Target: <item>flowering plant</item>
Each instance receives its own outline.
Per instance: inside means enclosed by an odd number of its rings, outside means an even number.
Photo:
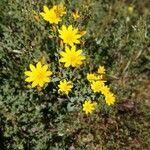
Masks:
[[[56,70],[59,70],[59,75],[55,72],[50,71],[48,68],[48,64],[43,64],[40,60],[35,67],[30,63],[30,67],[31,71],[25,71],[25,75],[28,76],[25,80],[26,82],[31,83],[32,81],[32,88],[36,87],[42,91],[42,88],[47,86],[52,80],[54,85],[50,90],[56,90],[58,95],[66,97],[68,102],[68,107],[70,104],[70,100],[79,98],[76,101],[77,105],[73,104],[71,105],[79,111],[82,109],[87,114],[92,113],[96,108],[97,104],[101,106],[102,100],[102,96],[103,94],[107,106],[114,105],[116,98],[106,83],[105,76],[106,71],[104,66],[99,65],[99,67],[96,73],[90,73],[84,70],[85,66],[87,69],[87,59],[88,55],[84,47],[83,38],[86,32],[80,31],[79,27],[73,23],[80,17],[77,11],[72,13],[73,21],[67,26],[63,21],[63,17],[67,14],[67,10],[63,3],[59,3],[61,4],[55,5],[50,9],[46,6],[43,7],[44,12],[41,12],[40,14],[44,20],[50,23],[50,27],[53,31],[56,36],[56,39],[61,42],[54,41],[57,46],[56,53],[56,61],[54,65],[56,66]],[[84,84],[84,94],[81,90],[82,84]],[[79,73],[82,75],[78,78]],[[53,81],[57,78],[57,82]],[[99,96],[95,95],[99,92]],[[52,77],[54,73],[55,77]],[[89,81],[89,84],[86,82]],[[59,80],[59,85],[58,83]]]
[[[149,71],[150,67],[149,46],[149,21],[148,1],[136,0],[134,1],[102,0],[23,0],[0,0],[0,104],[0,150],[65,150],[76,150],[125,149],[149,149],[149,113]]]

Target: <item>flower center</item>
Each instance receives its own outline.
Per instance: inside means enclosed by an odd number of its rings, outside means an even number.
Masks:
[[[66,40],[69,41],[73,41],[73,37],[72,33],[68,33],[66,36]]]
[[[69,60],[71,64],[76,64],[77,61],[77,57],[74,55],[70,55],[70,59],[69,57],[70,60]]]
[[[36,79],[39,80],[43,80],[44,76],[43,71],[42,73],[41,71],[36,74]]]
[[[91,110],[91,106],[89,105],[87,105],[86,108],[87,111],[90,111]]]

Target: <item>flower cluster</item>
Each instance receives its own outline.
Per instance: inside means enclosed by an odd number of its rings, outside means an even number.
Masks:
[[[59,57],[58,58],[60,63],[66,68],[70,68],[70,70],[73,68],[79,68],[83,63],[86,59],[86,58],[83,54],[83,50],[79,48],[79,44],[81,44],[81,38],[84,34],[85,36],[86,31],[79,31],[79,29],[71,24],[67,26],[64,24],[58,27],[60,28],[56,28],[56,30],[58,37],[62,42],[63,46],[60,45],[59,53]],[[36,87],[40,87],[41,88],[45,86],[51,81],[52,71],[50,70],[48,65],[43,63],[44,62],[39,61],[35,66],[31,64],[29,65],[30,71],[25,71],[25,75],[28,77],[24,80],[29,83],[33,83],[31,85],[32,88]],[[106,102],[109,106],[110,105],[114,104],[115,100],[115,96],[110,92],[110,90],[105,84],[106,81],[104,80],[105,70],[104,66],[100,66],[98,69],[97,73],[88,73],[87,75],[87,79],[90,83],[91,84],[91,88],[95,94],[97,92],[101,92],[105,97]],[[59,3],[61,4],[55,5],[51,8],[49,8],[46,6],[43,7],[43,12],[40,13],[44,20],[48,22],[53,25],[54,24],[58,24],[62,21],[62,17],[66,14],[66,9],[63,3]],[[58,90],[58,93],[61,94],[69,95],[74,87],[74,83],[66,78],[65,79],[62,77],[59,82],[57,86]],[[83,103],[83,112],[84,110],[86,114],[92,113],[96,108],[97,104],[95,101],[90,101],[92,100],[88,99]],[[78,11],[76,11],[72,13],[72,16],[75,21],[76,20],[80,18]]]
[[[103,66],[99,66],[97,73],[88,73],[87,76],[87,80],[90,82],[92,91],[95,93],[100,93],[104,95],[105,96],[105,100],[107,105],[113,105],[115,101],[115,97],[113,93],[111,92],[109,87],[106,85],[105,84],[106,81],[104,79],[105,71],[105,67]]]

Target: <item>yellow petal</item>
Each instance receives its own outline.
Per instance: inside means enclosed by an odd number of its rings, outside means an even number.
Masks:
[[[65,55],[66,57],[66,53],[62,51],[61,50],[60,55],[64,57]]]
[[[64,32],[62,30],[58,30],[59,34],[62,34]]]
[[[76,34],[76,38],[78,39],[79,38],[83,36],[80,34]]]
[[[23,73],[27,76],[31,76],[32,74],[32,72],[30,71],[26,71]]]
[[[43,5],[43,9],[45,13],[48,13],[49,12],[49,8],[45,5],[44,7]]]
[[[65,32],[67,29],[65,25],[62,25],[62,30]]]
[[[76,40],[75,43],[78,44],[81,42],[78,40]]]
[[[59,62],[65,62],[65,60],[66,59],[63,58],[59,59]]]
[[[36,65],[37,69],[41,69],[42,67],[41,61],[40,63],[39,61]]]
[[[41,68],[45,71],[48,69],[48,65],[45,65]]]
[[[65,48],[66,53],[70,52],[70,49],[67,45]]]
[[[45,76],[49,76],[53,74],[52,73],[51,71],[47,71],[45,74],[47,75]]]
[[[69,67],[71,65],[69,63],[65,63],[65,67]]]
[[[41,87],[43,87],[44,83],[45,82],[40,82],[39,85]]]
[[[73,28],[71,24],[68,28],[68,31],[72,31],[72,27]]]
[[[29,77],[24,80],[27,82],[32,82],[32,78]]]
[[[79,30],[75,28],[73,32],[75,34],[77,34],[78,31]]]
[[[50,78],[45,78],[44,82],[45,81],[46,82],[50,82]]]
[[[32,72],[33,71],[35,70],[35,65],[34,67],[31,63],[29,66]]]
[[[38,85],[38,83],[34,81],[32,84],[32,88],[33,88]]]
[[[44,19],[46,14],[42,12],[38,14],[40,14]]]

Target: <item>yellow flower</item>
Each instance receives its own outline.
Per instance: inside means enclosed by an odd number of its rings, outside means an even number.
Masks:
[[[106,71],[104,66],[99,66],[98,71],[99,74],[105,74],[105,70]]]
[[[66,9],[63,3],[60,3],[60,4],[53,6],[53,8],[55,12],[58,17],[62,17],[65,13],[66,15]]]
[[[109,105],[109,106],[114,104],[116,100],[114,94],[110,92],[106,94],[105,97],[106,104]]]
[[[93,81],[91,84],[91,89],[92,89],[94,93],[99,92],[101,92],[101,90],[104,85],[104,81]]]
[[[88,73],[87,76],[87,80],[90,82],[97,80],[97,78],[96,74],[92,73]]]
[[[59,89],[58,92],[62,92],[68,95],[68,94],[71,90],[73,86],[72,87],[72,82],[70,81],[66,82],[68,81],[64,80],[59,82],[61,83],[58,85]]]
[[[74,19],[75,20],[76,20],[80,18],[80,16],[78,12],[79,11],[75,11],[71,13],[73,14],[72,15]]]
[[[85,59],[85,56],[82,55],[82,50],[76,50],[76,47],[74,46],[71,47],[71,50],[67,45],[65,48],[65,52],[63,51],[60,52],[61,57],[60,62],[65,63],[65,67],[70,67],[68,66],[77,67],[82,64],[84,59]]]
[[[41,12],[40,14],[43,18],[45,20],[52,24],[54,23],[55,24],[59,24],[57,23],[61,21],[61,20],[60,16],[57,15],[55,11],[56,11],[56,8],[54,7],[50,9],[46,6],[43,7],[44,12]]]
[[[61,28],[61,30],[58,30],[60,35],[59,36],[63,41],[65,43],[71,46],[73,46],[75,44],[79,44],[80,43],[79,38],[81,38],[82,35],[79,33],[78,28],[73,28],[72,25],[69,25],[68,29],[64,24]]]
[[[91,100],[86,100],[83,105],[83,112],[84,110],[86,114],[91,113],[94,111],[97,105],[97,103],[95,102],[91,102]]]
[[[30,64],[30,66],[29,66],[31,71],[25,71],[25,75],[28,76],[25,80],[25,81],[30,83],[31,81],[32,83],[32,88],[37,87],[35,86],[43,87],[45,83],[51,82],[50,81],[50,77],[52,74],[52,72],[48,70],[48,65],[44,65],[42,66],[41,62],[39,62],[36,64],[36,68],[34,65]]]

